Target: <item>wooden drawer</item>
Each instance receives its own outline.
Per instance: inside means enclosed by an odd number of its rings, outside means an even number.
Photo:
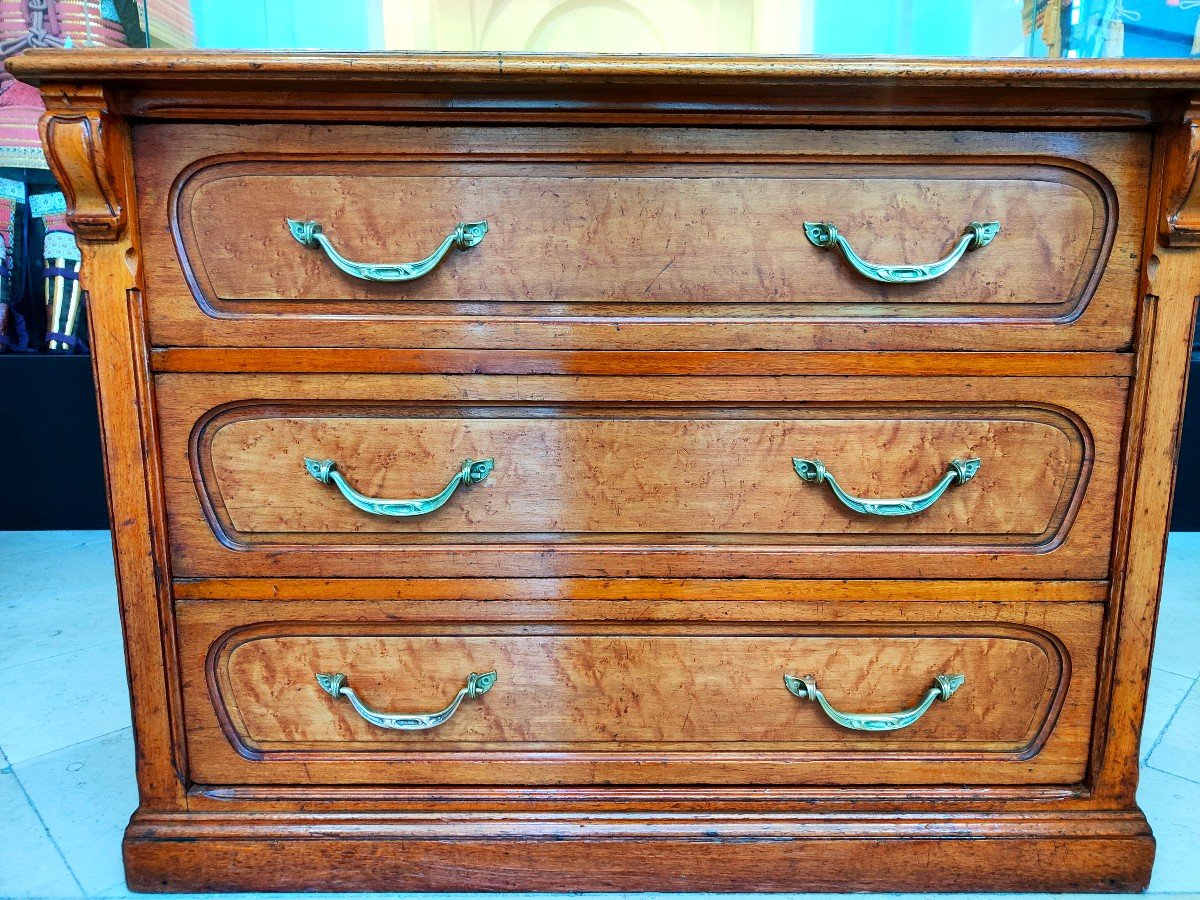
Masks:
[[[519,378],[503,376],[162,376],[157,381],[174,572],[181,576],[248,575],[559,576],[563,575],[729,577],[945,577],[950,564],[956,577],[1103,578],[1107,573],[1125,382],[1115,378]],[[875,515],[835,496],[832,482],[803,481],[815,468],[796,459],[820,460],[846,492],[872,499],[911,496],[944,489],[927,509],[912,515]],[[385,498],[421,498],[457,486],[440,507],[419,516],[380,515],[350,492]],[[492,461],[472,467],[478,483],[458,483],[463,460]],[[977,473],[966,482],[951,466],[977,459]]]
[[[217,601],[179,604],[191,775],[200,783],[539,783],[1070,783],[1082,778],[1086,762],[1102,606],[1098,604],[792,603],[787,621],[738,621],[739,604],[707,603],[709,621],[428,623],[399,620],[421,614],[419,601],[373,603],[369,612],[353,601],[258,603]],[[940,693],[910,725],[891,731],[856,730],[838,723],[819,706],[789,692],[784,675],[811,676],[835,712],[892,713],[913,707],[928,695],[938,675],[962,675],[964,682],[943,701]],[[442,723],[424,730],[395,730],[367,722],[343,693],[336,700],[318,684],[317,675],[339,676],[369,711],[431,714],[447,706],[473,674],[496,672],[493,687],[463,701]],[[524,604],[519,615],[539,618],[538,604]]]
[[[1130,345],[1142,235],[1139,218],[1118,213],[1145,208],[1145,135],[773,130],[490,129],[206,125],[139,129],[138,191],[152,338],[157,345],[663,349],[1122,349]],[[816,247],[805,235],[804,222],[833,223],[859,254],[877,263],[928,263],[946,255],[972,222],[1000,222],[1000,234],[933,281],[889,284],[867,279],[836,252]],[[342,272],[318,246],[303,246],[288,229],[287,220],[317,221],[334,248],[352,260],[390,264],[425,258],[459,222],[487,221],[487,235],[413,282],[379,283]]]

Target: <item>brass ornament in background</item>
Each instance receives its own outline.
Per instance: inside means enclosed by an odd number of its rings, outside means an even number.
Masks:
[[[332,459],[320,460],[305,458],[305,470],[315,479],[323,484],[333,484],[352,505],[365,512],[380,516],[405,517],[424,515],[442,507],[460,485],[476,484],[486,479],[493,469],[495,461],[491,458],[480,460],[464,460],[459,470],[441,491],[431,497],[412,499],[386,499],[372,498],[362,494],[351,487],[336,469],[336,463]]]
[[[797,474],[803,481],[818,485],[826,482],[838,500],[849,509],[862,514],[880,516],[905,516],[922,512],[939,499],[951,485],[961,485],[971,480],[977,472],[982,461],[978,458],[951,460],[946,474],[933,488],[922,494],[908,498],[892,498],[871,500],[857,497],[846,492],[820,459],[793,458],[792,463]]]
[[[832,706],[817,686],[815,676],[809,675],[800,678],[790,675],[784,675],[785,685],[790,692],[799,698],[817,702],[828,716],[836,723],[848,729],[859,731],[892,731],[910,726],[923,716],[936,700],[946,701],[965,683],[965,676],[958,674],[939,674],[934,677],[934,683],[916,706],[894,713],[847,713],[839,711]]]
[[[362,701],[347,683],[347,676],[341,673],[317,673],[315,677],[320,687],[336,700],[345,697],[361,717],[372,724],[385,729],[409,731],[427,730],[442,724],[454,714],[464,699],[474,699],[488,692],[497,680],[497,671],[482,674],[470,673],[466,684],[445,708],[437,712],[425,714],[388,714],[375,710]]]
[[[977,250],[991,243],[1000,230],[1000,222],[971,222],[958,242],[948,255],[940,261],[927,264],[878,265],[870,263],[859,257],[833,223],[803,222],[806,237],[818,248],[831,248],[836,246],[855,270],[872,280],[885,283],[916,283],[935,279],[946,273],[969,251]]]
[[[458,223],[453,230],[430,256],[415,262],[374,264],[353,262],[342,256],[329,241],[318,222],[287,219],[287,224],[293,237],[304,246],[319,245],[338,269],[354,277],[375,282],[403,282],[417,279],[425,275],[437,266],[452,248],[464,251],[479,244],[489,229],[486,221]]]

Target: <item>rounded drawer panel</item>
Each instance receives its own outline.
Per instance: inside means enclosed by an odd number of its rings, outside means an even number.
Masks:
[[[381,413],[358,409],[264,409],[249,405],[207,424],[200,444],[207,492],[229,539],[246,544],[277,542],[292,534],[301,542],[402,541],[417,534],[444,541],[477,534],[520,543],[551,534],[561,541],[611,540],[640,535],[679,544],[693,535],[721,535],[732,541],[803,543],[834,535],[888,535],[868,541],[889,543],[920,534],[924,543],[1033,546],[1057,539],[1067,512],[1083,485],[1087,439],[1067,416],[1036,408],[1004,407],[980,412],[953,406],[863,410],[735,407],[583,411],[560,407],[529,412],[519,407],[421,408]]]
[[[399,746],[510,746],[556,750],[575,745],[638,748],[673,746],[820,749],[911,748],[1023,755],[1033,748],[1063,676],[1061,655],[1051,640],[1020,632],[1006,634],[970,627],[906,637],[884,628],[860,634],[763,635],[727,634],[496,634],[437,636],[358,634],[356,626],[327,633],[241,634],[221,651],[221,672],[245,747],[261,753],[279,749],[378,750]],[[909,711],[921,706],[932,685],[940,702],[883,733],[883,722],[855,725],[837,707],[876,714]],[[832,714],[803,696],[805,682],[831,705]],[[438,716],[457,702],[459,692],[467,692],[453,713]]]
[[[200,781],[268,781],[310,764],[315,781],[353,782],[418,780],[434,769],[449,782],[506,783],[531,779],[650,782],[663,778],[715,783],[868,782],[874,777],[897,783],[1054,783],[1082,776],[1101,610],[1098,604],[996,604],[992,621],[954,622],[954,604],[920,604],[905,623],[870,622],[872,610],[836,609],[822,622],[823,603],[787,622],[484,622],[455,625],[375,620],[346,621],[354,611],[334,601],[322,619],[290,619],[290,610],[275,610],[276,621],[254,623],[255,604],[229,603],[226,615],[182,607],[184,666],[207,677],[189,679],[193,775]]]

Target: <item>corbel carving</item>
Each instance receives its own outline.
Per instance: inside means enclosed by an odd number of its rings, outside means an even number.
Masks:
[[[1162,135],[1165,147],[1163,169],[1162,200],[1159,221],[1159,238],[1164,247],[1200,247],[1200,105],[1191,105],[1185,111],[1180,121],[1163,129]]]
[[[62,187],[66,200],[68,221],[80,242],[113,242],[121,237],[127,224],[126,171],[128,156],[119,121],[108,114],[102,92],[85,90],[53,92],[43,89],[47,102],[47,111],[40,121],[41,135],[51,169]]]

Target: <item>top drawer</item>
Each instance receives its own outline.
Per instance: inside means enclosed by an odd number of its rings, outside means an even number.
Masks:
[[[1148,142],[1139,134],[1077,134],[591,129],[149,125],[137,130],[138,187],[153,342],[158,345],[341,346],[586,349],[1123,349],[1130,343],[1141,249]],[[460,222],[486,222],[435,262],[436,251]],[[805,222],[833,224],[846,244],[829,246],[829,230],[806,230]],[[428,258],[428,271],[413,280],[401,265]],[[971,223],[999,222],[998,235],[982,230],[969,238]],[[288,220],[319,223],[326,247],[302,223],[290,230]]]

